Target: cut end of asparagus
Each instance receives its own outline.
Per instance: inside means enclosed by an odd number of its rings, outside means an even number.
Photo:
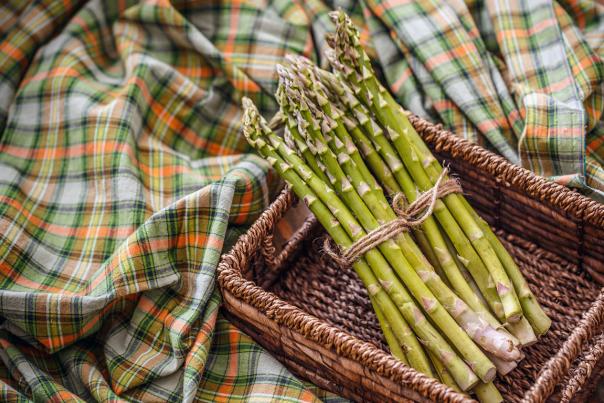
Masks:
[[[517,312],[519,313],[506,315],[507,322],[512,324],[517,323],[523,318],[523,313],[521,312]]]
[[[506,329],[511,333],[517,338],[521,346],[525,347],[534,344],[537,340],[536,335],[532,327],[527,318],[522,318],[521,320],[515,323],[510,323],[506,324]]]
[[[523,306],[526,317],[533,329],[537,336],[541,336],[547,333],[552,323],[551,319],[546,315],[542,308],[534,297],[530,299],[523,299],[521,302]]]
[[[486,353],[489,358],[494,364],[497,370],[498,374],[502,375],[506,375],[516,368],[521,358],[523,358],[523,355],[521,355],[519,360],[513,361],[506,361],[494,356],[490,353]]]

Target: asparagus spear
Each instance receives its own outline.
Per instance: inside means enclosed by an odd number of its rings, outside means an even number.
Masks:
[[[473,391],[478,398],[480,402],[485,403],[496,403],[503,402],[503,398],[497,389],[492,382],[490,383],[480,383],[475,387]]]
[[[386,261],[392,264],[403,265],[407,272],[406,283],[416,291],[420,288],[423,298],[419,301],[431,302],[436,300],[426,290],[421,289],[423,284],[419,278],[409,278],[414,272],[401,254],[396,255],[397,260],[393,259],[392,250],[398,247],[390,241],[390,245],[385,245],[379,248],[368,251],[365,255],[370,265],[377,270],[376,275],[380,279],[382,286],[391,296],[397,305],[402,308],[401,312],[417,316],[418,311],[414,304],[413,300],[408,294]],[[304,178],[322,201],[329,207],[345,228],[350,226],[349,235],[354,239],[360,239],[365,233],[350,212],[345,204],[340,201],[330,188],[323,183],[316,180],[305,166],[303,162],[297,158],[293,152],[288,152],[276,136],[272,136],[273,145],[278,147],[282,156],[288,159],[293,169],[302,175],[309,174]],[[494,374],[494,367],[472,343],[465,333],[460,330],[460,334],[466,337],[461,349],[466,357],[472,357],[472,361],[478,363],[476,371],[479,375],[491,379]],[[444,312],[442,307],[429,307],[433,309],[427,313],[443,321]],[[360,206],[360,201],[353,197],[349,197],[347,203],[357,204],[356,211]],[[384,256],[378,252],[378,250],[389,255],[390,259],[384,260]],[[369,219],[370,213],[366,210],[365,220]],[[349,196],[355,195],[350,188]],[[452,326],[456,323],[451,321],[448,326]],[[346,187],[345,183],[339,188]],[[406,316],[405,319],[412,320]],[[415,279],[415,284],[411,283]]]
[[[288,110],[286,102],[284,98],[285,96],[284,92],[279,89],[276,94],[278,101],[283,107],[282,113],[285,118],[287,127],[286,135],[290,136],[293,143],[305,159],[310,160],[309,164],[313,170],[323,181],[327,181],[327,179],[315,160],[309,158],[313,152],[305,142],[299,132],[296,121],[292,116],[292,112]]]
[[[488,383],[489,384],[480,383],[475,386],[473,390],[481,403],[498,403],[504,400],[492,382]],[[451,377],[447,370],[436,358],[429,354],[429,356],[434,367],[440,378],[441,382],[456,391],[462,392]]]
[[[487,356],[493,363],[497,369],[498,374],[502,375],[506,375],[517,367],[518,363],[521,359],[521,358],[515,361],[506,361],[499,358],[487,352],[484,352]]]
[[[545,334],[551,325],[551,320],[545,313],[528,286],[521,272],[512,258],[495,235],[490,227],[471,207],[465,198],[460,196],[458,198],[461,205],[459,209],[465,209],[469,215],[471,215],[477,225],[484,234],[512,282],[516,293],[522,307],[523,313],[527,318],[537,335],[541,335]],[[397,114],[400,124],[408,130],[410,141],[412,141],[429,163],[426,169],[432,179],[433,180],[440,175],[442,168],[434,158],[430,159],[431,155],[430,151],[422,140],[406,117],[404,111]],[[530,339],[530,333],[526,330],[526,326],[522,324],[517,331],[523,331],[527,339]],[[397,107],[401,110],[392,97],[388,95],[388,101],[393,107]]]
[[[422,230],[414,230],[413,234],[420,248],[428,261],[432,266],[438,275],[448,287],[456,291],[459,296],[460,294],[456,288],[452,286],[438,258],[436,253],[433,248],[431,243]],[[467,303],[464,298],[461,298]],[[472,309],[474,309],[469,303]]]
[[[441,382],[457,392],[462,392],[449,372],[445,366],[432,354],[428,352],[428,355],[432,363],[435,370],[439,377]]]
[[[371,131],[379,133],[369,137],[382,144],[377,145],[384,160],[373,163],[372,167],[389,161],[397,169],[393,175],[401,184],[407,197],[413,201],[414,195],[413,189],[414,185],[410,178],[406,180],[402,164],[388,143],[380,133],[381,129],[371,120],[368,112],[346,85],[338,80],[330,73],[317,68],[316,71],[321,81],[339,95],[339,100],[346,105],[347,109],[364,122],[365,131]],[[541,334],[545,333],[550,326],[551,322],[540,307],[515,263],[482,218],[478,216],[465,199],[461,198],[466,208],[472,215],[485,234],[509,275],[519,296],[523,310],[533,323],[533,327]],[[444,262],[444,266],[449,268],[445,272],[449,277],[453,275],[453,287],[472,308],[478,312],[483,310],[475,292],[470,293],[467,287],[473,282],[464,279],[460,272],[467,270],[460,264],[456,254],[442,253],[442,244],[439,237],[431,227],[436,224],[431,218],[423,226],[424,232],[431,235],[430,239],[433,245],[430,249],[425,243],[422,247],[426,254],[441,251],[439,255]],[[536,341],[534,334],[526,325],[527,319],[523,318],[518,322],[507,326],[520,340],[523,345],[529,345]],[[350,131],[356,142],[366,158],[376,152],[368,138],[361,131]],[[493,288],[488,290],[483,286],[483,290],[487,296],[488,300],[492,302],[491,307],[496,313],[500,312],[500,302]],[[494,324],[491,316],[489,323]],[[452,256],[454,264],[450,264]]]
[[[506,332],[489,312],[486,303],[502,322],[525,343],[535,339],[533,327],[540,332],[546,332],[551,323],[530,291],[518,268],[486,223],[480,219],[461,195],[453,194],[438,201],[434,213],[436,221],[431,216],[415,235],[422,248],[406,232],[367,251],[352,265],[367,288],[382,328],[394,354],[405,359],[414,367],[425,366],[426,374],[432,371],[423,350],[410,330],[409,325],[425,345],[442,380],[448,369],[459,386],[466,391],[476,380],[476,374],[485,382],[493,377],[493,363],[502,374],[513,369],[521,355],[517,347],[518,341]],[[425,192],[441,179],[443,170],[411,125],[402,109],[376,79],[367,56],[359,45],[358,35],[344,13],[333,13],[337,25],[336,40],[329,40],[336,51],[331,57],[333,65],[355,90],[334,85],[333,75],[324,72],[302,59],[289,59],[292,76],[280,82],[278,96],[288,128],[285,142],[270,131],[255,109],[246,100],[247,137],[250,142],[290,184],[324,225],[327,231],[340,247],[347,248],[366,234],[397,218],[385,198],[382,185],[389,195],[402,192],[412,201],[416,196],[416,186]],[[498,401],[502,398],[491,383],[480,383],[475,390],[480,400]],[[413,352],[422,357],[415,366],[402,349],[412,338],[418,346]],[[447,332],[445,325],[453,325],[453,336],[447,335],[457,352],[451,348],[433,326]],[[485,349],[484,353],[472,343],[462,329]],[[467,368],[456,353],[467,359],[473,370]],[[417,301],[429,318],[423,316]],[[449,287],[458,292],[461,300]],[[431,263],[439,269],[439,276]]]
[[[521,346],[528,346],[537,341],[536,336],[530,324],[524,316],[519,322],[513,323],[506,323],[505,326],[507,330],[517,338]],[[474,293],[482,302],[484,299],[478,287],[464,265],[460,263],[458,258],[453,252],[453,257],[463,276]],[[444,238],[447,244],[447,248],[451,251],[454,251],[454,247],[448,238]]]
[[[384,335],[384,337],[390,350],[391,354],[405,364],[410,365],[406,357],[400,342],[394,333],[390,324],[382,312],[377,302],[374,297],[370,297],[370,300],[379,323]],[[411,337],[416,340],[416,338],[411,333]],[[411,331],[409,328],[409,334]]]
[[[523,309],[524,314],[533,328],[537,335],[544,335],[551,326],[551,320],[545,313],[533,294],[520,270],[513,259],[493,232],[488,224],[471,208],[466,199],[462,199],[462,202],[468,211],[472,212],[474,218],[485,234],[492,247],[503,264],[506,271],[513,283]]]

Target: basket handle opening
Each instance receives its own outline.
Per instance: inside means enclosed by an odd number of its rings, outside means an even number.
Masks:
[[[278,216],[276,215],[273,225],[261,242],[260,251],[263,257],[265,266],[268,270],[258,282],[263,289],[269,289],[276,280],[280,274],[287,267],[286,263],[299,251],[303,241],[308,238],[310,234],[317,226],[317,220],[303,203],[299,203],[292,193],[292,202],[289,208],[279,212]]]

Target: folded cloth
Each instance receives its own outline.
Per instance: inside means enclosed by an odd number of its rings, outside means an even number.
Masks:
[[[278,185],[264,160],[248,152],[247,142],[239,132],[241,94],[252,96],[266,110],[275,110],[271,87],[273,66],[288,52],[301,52],[307,44],[308,33],[278,16],[286,2],[268,7],[232,4],[147,2],[139,4],[112,1],[64,2],[49,0],[27,4],[17,1],[0,5],[0,245],[0,314],[4,320],[0,332],[0,400],[50,401],[196,401],[233,400],[318,401],[334,397],[300,381],[258,345],[221,317],[215,277],[221,251],[265,210]]]
[[[324,66],[325,34],[334,29],[326,13],[340,6],[362,27],[362,37],[387,85],[405,107],[499,153],[515,163],[600,199],[604,194],[604,126],[602,122],[604,7],[584,0],[546,1],[352,1],[227,0],[201,1],[31,1],[10,0],[0,3],[0,317],[0,400],[84,401],[339,400],[334,396],[297,379],[251,339],[221,317],[215,279],[219,256],[258,216],[274,196],[279,184],[266,162],[252,154],[240,132],[241,96],[250,96],[268,118],[275,111],[276,65],[288,53],[303,54]]]

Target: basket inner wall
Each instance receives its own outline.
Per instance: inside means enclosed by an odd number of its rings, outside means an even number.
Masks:
[[[553,210],[528,198],[501,183],[497,183],[494,178],[480,173],[470,164],[455,162],[450,166],[459,178],[470,201],[480,214],[499,230],[498,234],[519,265],[534,292],[553,322],[551,331],[536,344],[524,349],[526,357],[515,370],[502,379],[497,379],[497,384],[507,401],[518,401],[533,383],[544,363],[555,354],[571,333],[581,317],[598,295],[599,287],[579,265],[581,261],[579,227],[575,222]],[[339,268],[321,253],[321,242],[324,232],[319,228],[299,244],[297,256],[283,264],[275,281],[269,289],[282,299],[327,322],[363,340],[370,342],[387,351],[377,320],[373,312],[366,292],[353,270]],[[262,255],[258,254],[253,264],[256,274],[262,273]],[[258,284],[262,283],[262,279],[254,278]]]

